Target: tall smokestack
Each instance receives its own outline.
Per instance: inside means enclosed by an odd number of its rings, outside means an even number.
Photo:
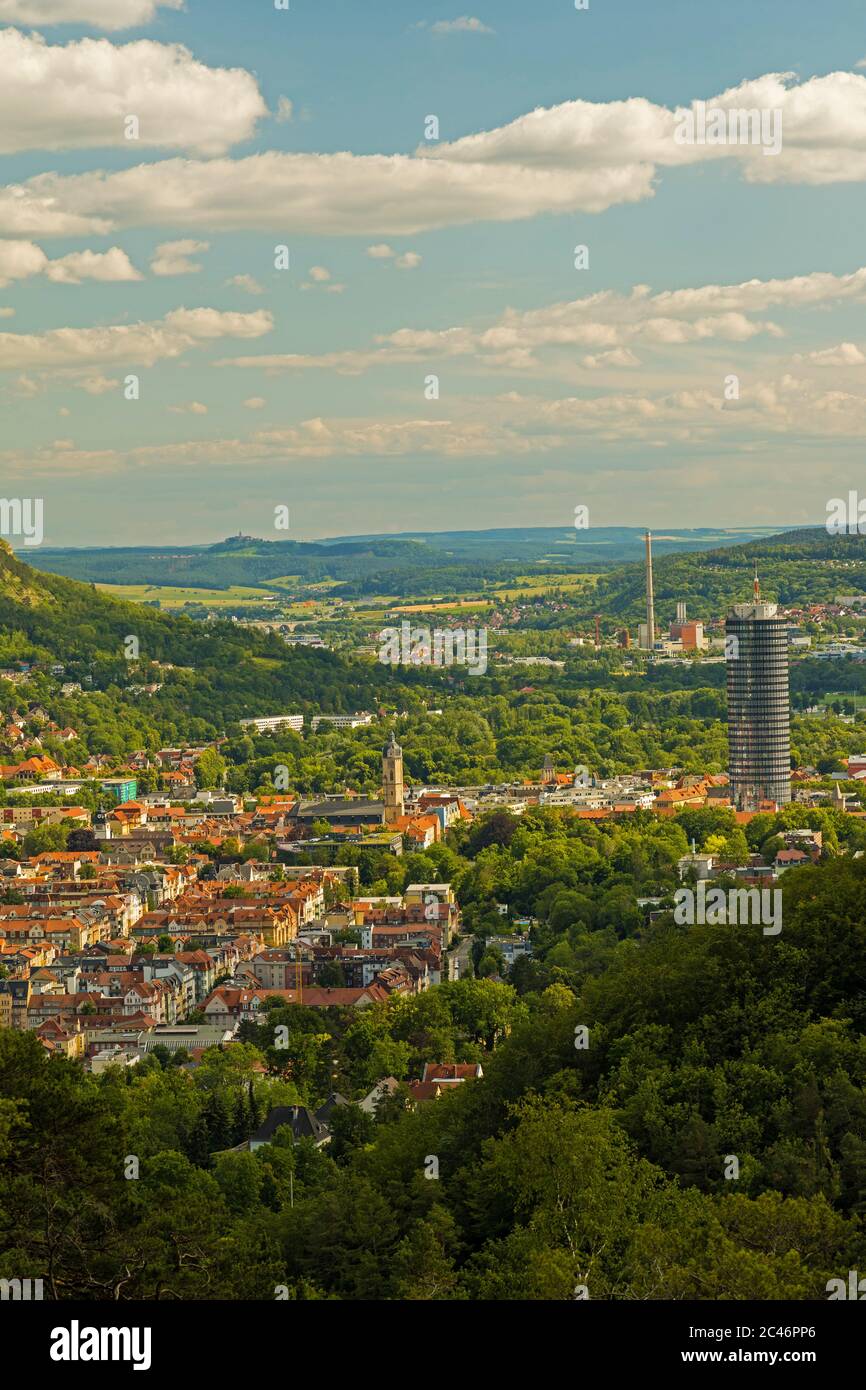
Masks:
[[[647,609],[646,632],[647,649],[652,651],[654,647],[655,633],[654,604],[652,561],[652,541],[651,532],[647,529],[646,536],[646,587]]]

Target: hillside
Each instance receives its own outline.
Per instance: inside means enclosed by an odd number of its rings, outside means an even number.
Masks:
[[[596,527],[583,531],[561,527],[355,537],[316,542],[270,541],[242,536],[229,538],[210,547],[163,547],[58,549],[42,548],[31,557],[35,567],[78,579],[102,583],[198,586],[204,588],[227,588],[233,585],[261,585],[289,574],[303,582],[335,581],[346,596],[383,592],[424,593],[442,590],[455,592],[484,583],[508,580],[531,566],[557,571],[599,571],[640,558],[643,550],[643,534],[638,528]],[[657,555],[737,544],[760,531],[668,530],[656,539]]]
[[[831,536],[822,528],[800,530],[695,554],[655,556],[654,577],[657,621],[666,622],[674,617],[677,600],[687,600],[691,616],[709,618],[721,615],[732,603],[746,600],[751,594],[756,565],[763,593],[768,599],[793,606],[830,601],[840,594],[866,593],[866,536]],[[643,617],[645,602],[645,567],[642,561],[602,575],[587,606],[610,616],[634,623]]]
[[[387,689],[389,674],[382,668],[349,663],[329,651],[289,649],[279,638],[231,623],[198,623],[186,618],[163,615],[146,606],[109,599],[89,585],[31,569],[4,544],[0,550],[0,666],[15,661],[64,664],[67,680],[90,676],[93,688],[121,693],[132,683],[157,680],[164,687],[148,699],[147,710],[158,726],[175,725],[179,733],[194,719],[204,720],[217,731],[241,717],[306,708],[340,712],[369,706]],[[138,639],[139,661],[126,660],[129,636]],[[166,663],[170,669],[152,667],[153,662]]]

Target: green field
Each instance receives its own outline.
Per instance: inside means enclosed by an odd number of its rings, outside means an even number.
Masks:
[[[159,602],[161,607],[169,610],[179,608],[188,603],[202,604],[211,607],[257,606],[276,601],[277,596],[267,590],[243,586],[234,586],[224,589],[207,589],[191,587],[132,585],[97,583],[97,589],[109,596],[120,600],[143,603]]]
[[[817,703],[829,706],[831,706],[836,702],[853,705],[857,710],[866,708],[866,695],[842,691],[844,692],[831,692],[821,696]]]
[[[512,585],[498,588],[494,592],[498,599],[512,600],[527,597],[535,597],[556,590],[577,590],[594,587],[598,582],[600,575],[593,573],[578,573],[574,574],[551,574],[528,576],[517,576]]]

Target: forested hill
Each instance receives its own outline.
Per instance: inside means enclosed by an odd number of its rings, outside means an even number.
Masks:
[[[691,616],[709,618],[725,611],[731,604],[749,599],[756,566],[765,598],[792,606],[832,600],[840,594],[866,594],[866,536],[833,536],[815,527],[699,553],[665,555],[653,561],[657,619],[664,622],[673,617],[677,600],[687,600]],[[604,574],[587,600],[587,608],[630,621],[640,620],[645,610],[645,565],[637,562]]]
[[[109,599],[90,585],[34,570],[14,555],[6,544],[0,541],[0,666],[17,660],[64,664],[67,680],[90,676],[94,689],[123,688],[142,680],[163,682],[163,689],[153,698],[153,713],[170,706],[222,728],[233,719],[308,707],[339,712],[372,706],[387,688],[389,673],[383,667],[349,663],[329,651],[289,648],[277,637],[231,623],[203,623],[161,614],[148,606]],[[128,638],[137,639],[138,660],[126,655],[135,650]],[[152,667],[153,662],[168,663],[170,669]]]
[[[350,537],[314,542],[234,536],[211,546],[62,549],[43,547],[29,559],[36,567],[82,580],[107,583],[225,588],[234,585],[267,585],[268,581],[291,576],[302,582],[336,581],[345,596],[385,593],[463,592],[466,588],[508,579],[534,568],[594,572],[637,560],[643,553],[643,533],[637,528],[594,526],[584,530],[564,526],[556,528],[513,528],[493,530]],[[702,529],[668,530],[656,538],[656,554],[733,545],[761,534],[764,528],[731,531]]]

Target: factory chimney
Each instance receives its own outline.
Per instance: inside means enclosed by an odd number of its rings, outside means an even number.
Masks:
[[[652,541],[651,532],[647,529],[646,536],[646,587],[647,609],[646,632],[646,648],[651,651],[654,649],[655,633],[654,602],[652,562]]]

